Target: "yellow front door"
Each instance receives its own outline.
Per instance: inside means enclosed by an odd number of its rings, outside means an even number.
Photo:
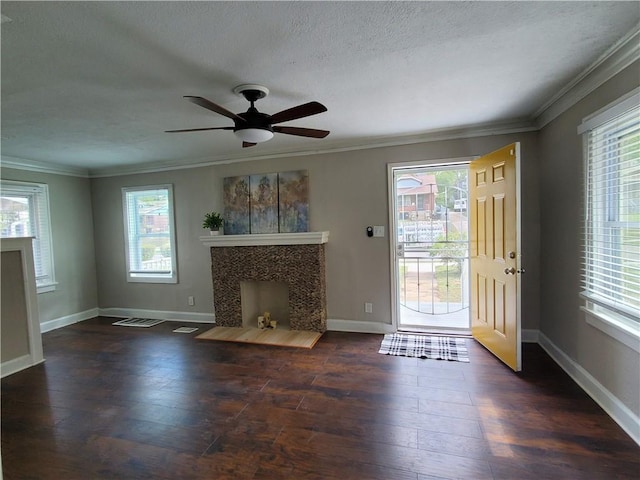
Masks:
[[[521,371],[520,294],[521,255],[520,248],[519,179],[520,143],[514,143],[471,162],[469,178],[469,192],[471,299],[472,331],[474,338],[515,371]]]

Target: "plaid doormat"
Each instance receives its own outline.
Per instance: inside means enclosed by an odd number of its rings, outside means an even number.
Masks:
[[[379,353],[382,354],[444,360],[464,362],[469,362],[468,352],[465,338],[419,335],[397,334],[386,334],[382,342]]]

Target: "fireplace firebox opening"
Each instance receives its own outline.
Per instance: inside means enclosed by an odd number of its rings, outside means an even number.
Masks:
[[[246,328],[249,327],[258,327],[258,316],[263,315],[266,311],[270,313],[271,319],[277,321],[277,329],[290,330],[289,309],[289,287],[285,282],[271,281],[241,281],[240,285],[242,316],[242,326]]]

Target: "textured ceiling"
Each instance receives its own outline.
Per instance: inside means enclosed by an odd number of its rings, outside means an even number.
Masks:
[[[145,163],[177,165],[214,160],[346,147],[397,137],[420,135],[433,130],[530,118],[553,96],[638,24],[640,13],[638,2],[3,2],[0,6],[3,15],[2,34],[2,155],[89,169],[124,167]],[[183,100],[182,95],[201,95],[237,113],[247,110],[246,100],[233,94],[232,88],[244,82],[267,85],[272,94],[257,103],[258,109],[269,114],[315,99],[327,106],[328,112],[285,124],[331,130],[327,139],[308,139],[278,134],[269,142],[245,150],[230,131],[166,134],[164,130],[232,125],[228,119]]]

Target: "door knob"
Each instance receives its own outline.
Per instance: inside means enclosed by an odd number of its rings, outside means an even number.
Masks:
[[[516,271],[516,269],[512,267],[510,268],[505,268],[504,273],[508,275],[515,275]]]

